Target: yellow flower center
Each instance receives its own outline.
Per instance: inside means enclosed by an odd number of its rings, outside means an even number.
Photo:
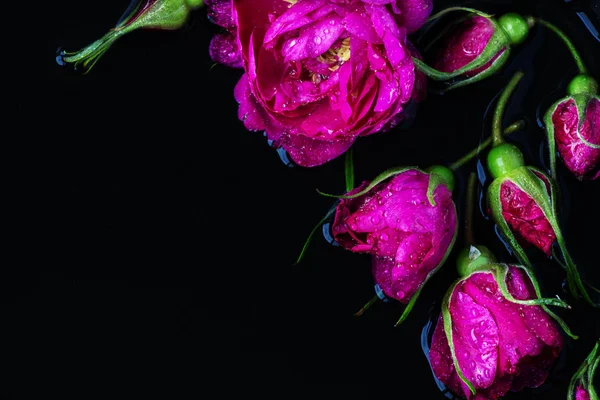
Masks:
[[[325,63],[329,65],[329,70],[334,71],[338,69],[341,64],[349,60],[350,56],[350,37],[344,39],[339,47],[335,48],[331,48],[317,58],[321,62]]]

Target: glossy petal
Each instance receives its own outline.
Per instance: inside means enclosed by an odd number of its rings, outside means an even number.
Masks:
[[[519,187],[508,179],[502,183],[500,193],[500,198],[502,206],[502,215],[512,229],[519,237],[543,251],[547,256],[551,256],[551,247],[556,239],[555,233],[548,220],[541,209],[533,199]]]
[[[435,46],[439,48],[433,62],[433,67],[443,72],[453,72],[468,64],[483,52],[494,32],[494,25],[489,19],[479,16],[474,16],[457,23],[444,37],[441,42]]]
[[[229,30],[233,30],[236,26],[234,21],[232,15],[233,0],[205,0],[205,4],[207,8],[207,14],[210,20],[216,24]]]
[[[261,109],[261,120],[277,128],[266,128],[268,135],[276,137],[275,146],[282,146],[297,164],[308,167],[323,164],[344,153],[358,137],[389,129],[397,123],[404,104],[411,100],[415,79],[415,71],[406,43],[406,28],[398,25],[395,17],[399,7],[392,1],[376,1],[300,0],[292,4],[281,0],[267,1],[233,0],[233,16],[237,29],[237,36],[248,81],[248,87],[253,97],[251,107],[247,101],[239,115],[247,115],[247,109]],[[254,126],[258,124],[244,121],[246,125]]]
[[[443,329],[443,319],[439,319],[433,335],[429,356],[435,375],[455,393],[467,398],[488,399],[497,399],[503,396],[509,391],[519,391],[526,387],[537,387],[545,381],[563,346],[563,339],[553,319],[539,306],[530,306],[518,305],[507,300],[500,291],[492,272],[477,272],[462,281],[452,289],[449,305],[449,309],[452,321],[454,347],[457,360],[463,374],[476,388],[477,396],[471,396],[469,389],[460,379],[455,370],[447,339]],[[525,272],[521,268],[509,267],[507,279],[508,290],[515,299],[525,300],[535,298],[535,292],[532,284]]]
[[[236,37],[231,34],[216,34],[212,39],[209,46],[209,53],[212,60],[230,67],[237,68],[243,68],[243,62],[241,53],[238,47]]]
[[[578,386],[577,387],[575,393],[575,400],[590,400],[590,395],[585,388],[584,388],[580,385]]]
[[[409,34],[414,32],[420,28],[427,20],[430,15],[433,8],[433,0],[403,0],[399,1],[395,1],[397,8],[400,12],[396,17],[399,25],[405,27]]]
[[[568,99],[558,105],[552,116],[552,120],[557,148],[566,167],[579,179],[597,179],[600,175],[600,148],[595,149],[582,141],[577,132],[578,126],[580,122],[574,99]],[[600,100],[592,98],[588,104],[585,113],[585,119],[582,125],[579,129],[579,134],[588,142],[596,145],[600,145]]]
[[[435,193],[437,205],[432,207],[426,195],[430,175],[414,169],[403,172],[376,186],[365,195],[350,199],[342,199],[337,207],[333,227],[333,233],[337,242],[345,248],[353,252],[368,253],[378,257],[373,264],[373,272],[375,279],[386,295],[407,303],[433,270],[438,267],[452,242],[456,227],[456,213],[450,191],[443,185],[438,186]],[[367,186],[367,181],[354,190],[361,190]]]

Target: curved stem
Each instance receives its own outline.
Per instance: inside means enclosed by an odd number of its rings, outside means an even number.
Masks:
[[[379,296],[377,294],[372,298],[358,311],[353,315],[358,316],[362,315],[368,308],[370,308],[378,299],[379,301]]]
[[[483,150],[490,146],[492,142],[492,137],[490,137],[485,140],[475,149],[474,149],[458,160],[450,164],[449,168],[454,171],[475,157]],[[506,136],[523,129],[526,123],[522,120],[518,120],[520,121],[515,122],[506,128],[502,134]]]
[[[508,100],[513,93],[517,85],[524,75],[524,71],[517,71],[502,92],[494,111],[492,126],[493,147],[505,142],[502,136],[502,119]]]
[[[471,172],[469,176],[466,195],[465,222],[465,241],[467,245],[473,245],[475,244],[472,227],[474,204],[476,176],[475,172]]]
[[[580,74],[587,74],[587,69],[583,62],[581,57],[579,53],[571,41],[563,31],[553,24],[549,22],[539,18],[535,18],[535,22],[546,27],[555,33],[564,43],[568,49],[571,53],[574,60],[579,70]]]

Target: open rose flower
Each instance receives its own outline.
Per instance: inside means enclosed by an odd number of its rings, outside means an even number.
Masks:
[[[535,388],[545,382],[563,346],[563,339],[556,322],[568,330],[562,321],[547,309],[546,304],[569,307],[558,299],[541,299],[536,281],[526,267],[493,263],[481,266],[460,279],[449,288],[442,305],[442,310],[433,334],[429,355],[431,366],[436,377],[458,396],[470,399],[498,399],[510,391],[519,391],[525,388]]]
[[[275,147],[283,147],[295,163],[308,167],[322,164],[344,153],[358,137],[389,129],[400,121],[403,106],[412,98],[415,84],[415,73],[412,57],[418,57],[416,49],[409,47],[406,34],[415,30],[425,21],[432,8],[431,1],[419,0],[394,1],[390,0],[301,0],[297,1],[271,0],[233,0],[233,25],[226,19],[231,34],[235,28],[245,72],[235,89],[235,98],[240,103],[239,116],[249,130],[264,131]],[[213,51],[219,60],[229,57],[236,59],[235,49],[231,41],[223,40],[222,44],[214,44]]]
[[[456,211],[451,192],[444,183],[433,187],[430,183],[431,174],[412,168],[406,168],[392,177],[373,186],[371,182],[364,182],[357,188],[346,194],[351,198],[342,198],[336,208],[332,231],[336,242],[347,250],[359,253],[367,253],[373,255],[372,271],[376,282],[387,297],[395,299],[405,304],[415,300],[424,284],[443,263],[451,250],[457,233],[457,220]]]

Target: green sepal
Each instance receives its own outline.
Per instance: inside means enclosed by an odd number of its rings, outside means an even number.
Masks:
[[[598,400],[598,396],[593,384],[593,379],[600,360],[600,339],[598,339],[593,348],[589,354],[571,378],[567,391],[567,400],[574,400],[576,387],[580,384],[586,389],[590,396],[590,400]]]
[[[425,171],[429,173],[429,179],[427,191],[427,197],[431,206],[435,207],[436,203],[434,198],[435,196],[435,191],[439,185],[445,185],[452,192],[454,184],[454,179],[453,172],[447,168],[442,166],[434,166],[430,167]]]
[[[536,295],[536,299],[524,300],[516,300],[508,290],[506,281],[509,269],[507,264],[496,263],[488,265],[488,268],[493,269],[495,279],[501,292],[506,299],[512,303],[526,305],[537,305],[542,307],[561,327],[566,334],[575,340],[579,338],[578,336],[573,334],[563,319],[558,316],[547,307],[550,306],[554,306],[571,309],[569,305],[557,297],[556,299],[552,298],[542,298],[537,280],[529,268],[518,265],[513,265],[513,266],[522,270],[526,273],[532,284]],[[485,266],[481,268],[485,269]]]
[[[567,267],[567,285],[572,296],[576,298],[583,297],[588,303],[594,307],[600,306],[593,302],[584,286],[576,266],[567,250],[565,241],[558,222],[556,197],[557,189],[554,180],[541,171],[531,167],[521,167],[513,170],[503,177],[494,180],[488,189],[488,198],[493,217],[511,246],[520,263],[528,267],[532,267],[523,249],[518,243],[502,214],[502,207],[500,199],[500,191],[502,183],[506,180],[510,181],[527,194],[540,208],[553,229],[558,244]],[[546,177],[550,187],[549,195],[544,181],[533,173],[534,171]]]
[[[472,77],[462,80],[451,85],[441,90],[441,93],[444,93],[453,89],[459,88],[480,81],[489,77],[497,73],[498,70],[502,67],[509,57],[511,53],[511,49],[507,47],[492,63],[488,68],[476,75]]]
[[[453,340],[452,323],[451,315],[449,309],[451,298],[455,288],[464,280],[466,280],[468,277],[457,279],[449,288],[443,299],[441,307],[444,330],[453,362],[454,367],[459,377],[468,387],[472,395],[476,394],[475,386],[465,377],[458,363],[458,361]]]
[[[450,243],[444,255],[436,267],[431,271],[429,273],[404,309],[403,313],[394,326],[396,327],[399,325],[407,318],[422,290],[430,278],[443,266],[454,247],[458,233],[458,221],[457,219],[454,228],[454,234]],[[456,205],[453,202],[454,211],[457,215]]]
[[[494,32],[488,43],[482,53],[469,63],[453,72],[443,72],[435,69],[429,66],[422,61],[415,57],[412,58],[416,68],[432,79],[439,81],[443,81],[455,78],[469,71],[480,67],[486,64],[504,48],[506,48],[505,52],[509,50],[510,46],[508,38],[504,32],[493,19],[489,19],[494,25]]]
[[[380,174],[364,189],[354,194],[350,195],[337,195],[329,194],[322,192],[317,189],[317,192],[322,195],[328,197],[343,199],[350,199],[354,198],[359,197],[367,193],[380,183],[394,176],[409,170],[417,170],[421,172],[425,172],[420,169],[416,167],[397,167],[386,170]]]
[[[294,264],[295,265],[299,263],[303,258],[314,235],[321,226],[335,213],[337,206],[337,201],[329,210],[326,214],[315,226],[310,233],[304,244],[300,254]]]
[[[476,9],[464,7],[460,7],[456,6],[458,7],[449,7],[429,17],[427,21],[428,22],[432,21],[439,18],[444,15],[450,12],[457,11],[464,11],[469,12],[469,13],[478,15],[485,18],[491,19],[493,16],[492,14],[488,14]]]
[[[77,52],[69,52],[63,51],[58,55],[57,60],[61,65],[72,64],[75,69],[83,66],[83,74],[89,72],[99,59],[110,47],[118,38],[132,31],[143,28],[173,30],[181,28],[187,20],[191,10],[199,7],[203,5],[203,1],[193,0],[158,0],[137,14],[143,2],[139,1],[128,8],[115,27],[100,39],[95,41]]]

